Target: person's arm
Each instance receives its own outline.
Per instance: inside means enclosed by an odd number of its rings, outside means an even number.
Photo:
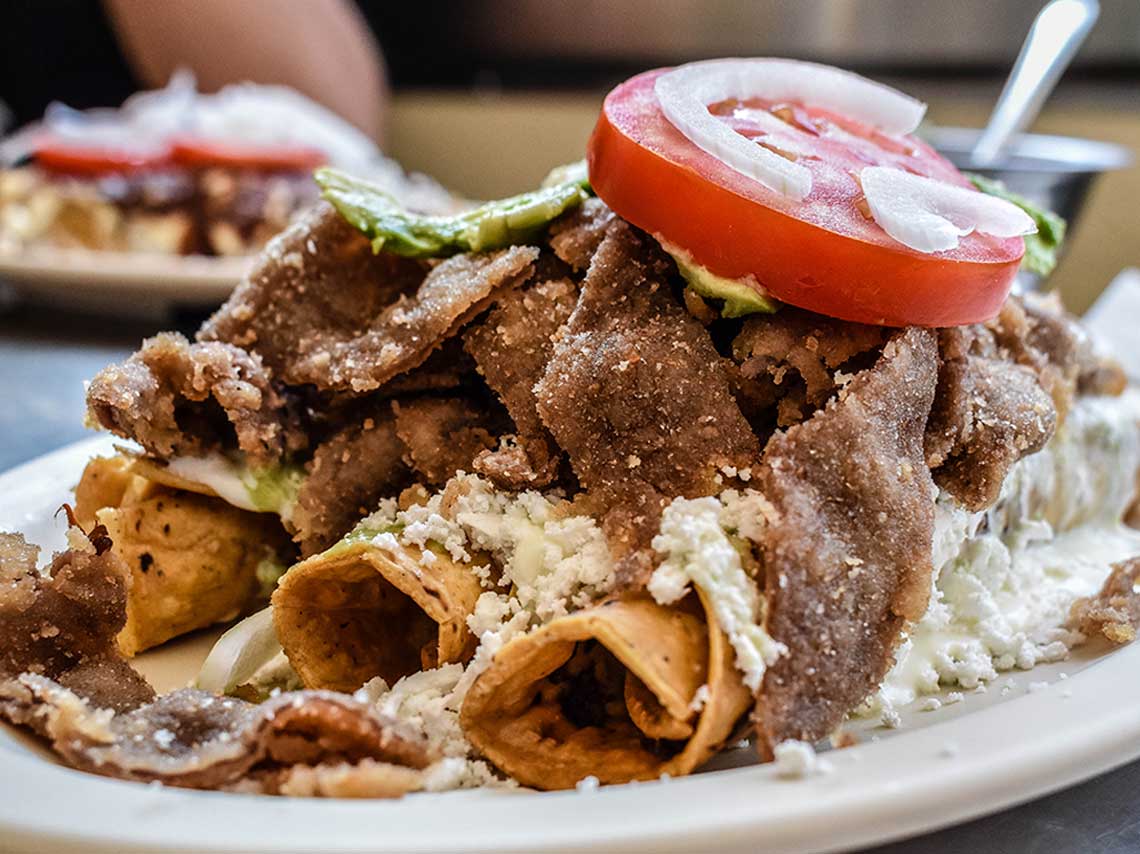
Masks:
[[[387,91],[382,56],[376,42],[352,0],[104,0],[108,15],[128,61],[139,78],[148,86],[163,86],[178,67],[191,68],[203,90],[212,91],[230,83],[246,80],[290,86],[338,113],[376,139],[382,136]]]

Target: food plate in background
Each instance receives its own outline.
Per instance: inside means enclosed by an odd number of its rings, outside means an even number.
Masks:
[[[682,779],[556,793],[469,791],[413,795],[393,801],[308,800],[185,790],[106,779],[58,766],[32,739],[0,726],[0,846],[3,850],[152,852],[299,851],[677,851],[690,850],[804,852],[836,850],[891,840],[990,813],[1087,778],[1140,756],[1140,643],[1112,651],[1079,648],[1069,660],[1006,676],[935,711],[904,711],[901,727],[890,731],[865,722],[853,728],[860,744],[821,755],[830,770],[794,779],[781,778],[775,765],[757,765],[750,746],[727,751],[707,771]],[[20,529],[45,548],[63,547],[64,522],[54,517],[91,456],[111,451],[114,439],[98,438],[70,446],[0,475],[0,530]],[[205,631],[136,658],[139,669],[162,691],[188,683],[218,633]]]
[[[17,254],[0,254],[0,283],[10,285],[18,292],[42,301],[65,303],[69,306],[129,312],[132,308],[181,306],[210,307],[224,301],[254,261],[251,257],[184,256],[69,249],[40,248],[25,250]]]

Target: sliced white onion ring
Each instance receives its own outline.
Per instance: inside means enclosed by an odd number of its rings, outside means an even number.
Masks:
[[[862,189],[873,218],[892,238],[917,251],[929,253],[957,248],[961,237],[976,231],[1002,238],[1031,234],[1037,230],[1033,219],[1019,207],[1007,201],[973,190],[892,168],[865,167],[860,173]]]
[[[275,632],[272,609],[268,607],[244,619],[225,632],[214,645],[203,664],[194,684],[199,689],[219,693],[226,693],[253,677],[256,672],[282,651]]]
[[[717,158],[736,171],[777,192],[800,201],[811,192],[812,178],[809,170],[743,137],[707,111],[709,105],[729,99],[745,100],[756,97],[778,101],[789,100],[838,112],[869,124],[889,134],[904,134],[916,129],[926,109],[924,104],[891,88],[845,71],[828,66],[792,60],[760,58],[715,60],[686,64],[663,74],[655,80],[655,92],[665,117],[693,144]],[[787,132],[787,126],[773,115],[772,131]]]

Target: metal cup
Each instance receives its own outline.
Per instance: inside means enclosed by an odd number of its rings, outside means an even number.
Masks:
[[[1124,147],[1110,143],[1071,137],[1035,134],[1023,134],[1013,138],[999,162],[982,167],[971,162],[971,153],[981,130],[972,128],[934,127],[920,132],[926,140],[960,169],[1000,180],[1011,190],[1057,213],[1067,221],[1071,232],[1077,222],[1093,183],[1102,173],[1125,168],[1132,163],[1132,153]],[[1015,291],[1043,290],[1047,286],[1041,276],[1021,270],[1015,283]]]

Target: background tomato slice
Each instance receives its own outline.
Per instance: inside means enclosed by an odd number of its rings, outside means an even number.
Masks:
[[[46,171],[56,174],[91,177],[116,173],[129,173],[162,167],[169,162],[169,152],[164,149],[152,150],[138,150],[90,145],[47,139],[36,144],[33,155],[36,164]]]
[[[172,156],[175,162],[192,167],[221,167],[251,169],[271,171],[309,171],[327,163],[327,157],[320,149],[298,145],[279,145],[244,143],[185,137],[174,139],[172,146]]]
[[[996,315],[1010,288],[1025,248],[1020,238],[1000,239],[977,233],[966,236],[955,250],[930,254],[916,252],[892,239],[868,216],[855,175],[865,165],[893,166],[953,183],[968,184],[955,167],[918,139],[884,137],[850,119],[800,105],[717,104],[712,111],[749,137],[748,110],[774,108],[803,131],[797,142],[802,153],[798,161],[813,171],[813,191],[803,202],[793,201],[744,176],[692,144],[662,114],[652,85],[662,68],[632,78],[608,94],[588,147],[589,178],[596,193],[617,213],[639,227],[690,252],[696,261],[719,275],[735,279],[753,275],[770,295],[796,306],[843,319],[885,325],[949,326],[981,321]]]

